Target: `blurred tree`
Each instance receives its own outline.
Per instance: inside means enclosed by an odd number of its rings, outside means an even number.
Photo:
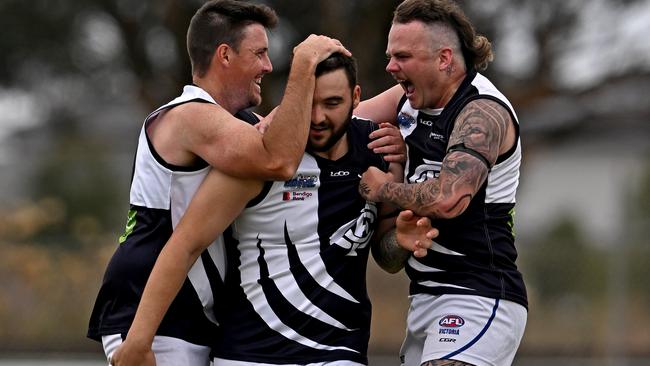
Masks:
[[[602,295],[607,285],[606,257],[604,253],[593,246],[586,243],[581,234],[581,229],[570,217],[559,220],[546,236],[535,243],[529,243],[525,249],[521,251],[521,266],[526,278],[529,287],[542,299],[546,301],[554,301],[568,295],[578,295],[593,300]]]

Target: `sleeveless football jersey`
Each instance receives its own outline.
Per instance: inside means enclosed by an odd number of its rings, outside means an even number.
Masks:
[[[372,165],[386,171],[387,162],[367,148],[369,133],[376,127],[372,122],[353,118],[347,132],[349,152],[335,162],[306,152],[292,180],[280,182],[268,182],[258,197],[252,201],[231,226],[231,242],[227,242],[229,268],[226,280],[228,295],[219,311],[224,314],[220,329],[222,336],[215,343],[213,353],[218,358],[250,362],[278,364],[302,364],[340,360],[366,363],[370,328],[371,306],[366,289],[366,266],[370,248],[369,243],[377,217],[376,205],[363,200],[358,193],[359,175]]]
[[[147,125],[162,112],[188,102],[216,103],[208,93],[196,86],[189,85],[184,87],[182,95],[151,113],[145,120],[139,138],[130,191],[130,206],[126,231],[119,241],[119,245],[108,265],[90,320],[88,337],[99,341],[102,335],[126,334],[132,322],[148,277],[161,250],[171,235],[174,228],[184,213],[193,196],[209,170],[208,164],[203,161],[192,167],[175,166],[167,163],[158,155],[146,133]],[[195,344],[206,345],[214,338],[218,321],[213,310],[214,294],[222,292],[222,278],[225,274],[225,252],[223,246],[223,237],[220,237],[203,253],[192,267],[186,280],[163,320],[157,334],[182,339]],[[252,113],[242,111],[236,116],[250,123],[258,121]]]
[[[398,125],[407,145],[407,163],[405,167],[405,182],[417,183],[436,178],[439,174],[456,118],[463,107],[473,100],[481,98],[496,101],[509,111],[517,131],[516,143],[511,150],[499,157],[496,163],[489,172],[486,181],[477,193],[464,213],[453,219],[432,220],[432,226],[438,228],[440,233],[425,258],[410,257],[405,270],[411,280],[410,290],[411,294],[426,293],[434,295],[447,294],[465,294],[506,299],[527,306],[527,296],[522,276],[515,264],[517,253],[515,247],[514,218],[515,195],[518,184],[521,155],[518,122],[511,104],[488,79],[473,70],[466,77],[448,104],[442,109],[425,109],[417,110],[411,107],[409,101],[403,97],[398,110]]]

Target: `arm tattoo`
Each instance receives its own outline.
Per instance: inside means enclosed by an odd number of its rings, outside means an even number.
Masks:
[[[396,229],[393,228],[382,236],[381,240],[372,247],[372,251],[373,257],[379,266],[386,271],[390,273],[396,273],[403,268],[407,259],[411,256],[412,253],[400,247],[396,238]]]
[[[389,202],[405,209],[412,209],[417,215],[435,218],[447,218],[454,217],[462,213],[466,208],[487,177],[488,169],[482,161],[477,157],[462,151],[452,151],[445,156],[439,177],[417,184],[411,184],[389,183],[382,185],[378,193],[381,201]],[[458,116],[448,145],[453,146],[461,143],[485,157],[488,162],[492,165],[496,162],[508,128],[511,124],[511,118],[507,110],[495,101],[480,99],[469,103]]]
[[[478,99],[465,106],[457,118],[455,128],[450,137],[449,146],[453,146],[462,143],[468,148],[474,150],[482,155],[492,164],[496,162],[501,146],[504,141],[508,127],[511,125],[511,117],[505,108],[495,101],[484,99]]]

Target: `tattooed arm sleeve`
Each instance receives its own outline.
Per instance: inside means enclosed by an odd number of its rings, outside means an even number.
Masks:
[[[416,184],[383,183],[378,192],[381,201],[390,202],[404,209],[412,209],[417,215],[435,218],[451,218],[460,215],[466,208],[487,177],[489,171],[486,162],[491,166],[495,164],[500,152],[507,150],[506,134],[513,125],[510,115],[506,109],[496,101],[485,99],[478,99],[467,104],[457,117],[448,146],[463,145],[464,149],[473,151],[472,153],[462,150],[449,151],[443,161],[439,177]],[[484,159],[475,155],[480,154]]]
[[[398,273],[404,266],[411,254],[412,253],[400,247],[396,238],[396,231],[393,227],[393,229],[385,233],[378,242],[374,243],[371,249],[372,254],[375,261],[384,271],[391,273]]]

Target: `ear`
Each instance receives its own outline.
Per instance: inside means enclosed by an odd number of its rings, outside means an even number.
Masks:
[[[360,102],[360,99],[361,89],[359,85],[356,85],[353,90],[352,97],[352,106],[354,110],[359,104]]]
[[[445,47],[440,50],[439,59],[438,57],[439,63],[439,70],[441,71],[445,70],[452,64],[453,60],[453,52],[451,48],[449,48]]]
[[[224,43],[223,43],[219,45],[218,45],[213,56],[212,62],[216,62],[220,64],[227,65],[230,61],[230,57],[232,50],[232,48],[228,45]]]

